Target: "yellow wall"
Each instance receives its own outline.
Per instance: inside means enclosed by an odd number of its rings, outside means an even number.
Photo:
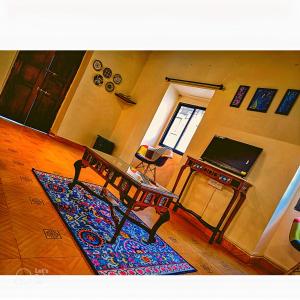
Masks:
[[[127,110],[122,112],[112,136],[124,148],[119,148],[117,154],[125,160],[130,162],[146,131],[168,86],[165,76],[189,80],[207,82],[225,85],[225,91],[217,91],[213,97],[204,117],[186,153],[198,158],[216,133],[264,148],[263,152],[250,173],[248,179],[255,186],[249,191],[247,199],[225,236],[240,247],[251,254],[261,234],[272,214],[278,202],[300,163],[300,100],[295,105],[288,116],[273,114],[287,88],[300,89],[300,52],[239,52],[229,51],[227,52],[155,52],[151,54],[132,93],[139,101],[137,105]],[[195,175],[184,204],[192,203],[196,207],[206,203],[210,197],[214,197],[218,204],[226,202],[231,192],[227,190],[216,191],[206,184],[206,179]],[[267,114],[245,110],[257,87],[279,88]],[[240,108],[236,109],[229,106],[239,84],[251,85],[251,88]],[[213,222],[221,211],[209,207],[205,217]],[[169,186],[171,187],[177,172],[175,172]],[[123,127],[130,128],[130,132],[125,132]],[[180,162],[185,162],[185,156]]]
[[[148,52],[136,51],[95,51],[92,56],[88,65],[74,94],[62,121],[57,130],[56,134],[63,137],[79,143],[85,145],[91,146],[95,140],[98,133],[108,139],[111,139],[111,134],[122,111],[127,109],[127,104],[123,104],[114,94],[116,90],[125,93],[130,93],[139,75],[148,56]],[[95,74],[101,74],[93,69],[92,62],[96,59],[100,59],[105,67],[110,67],[114,73],[120,73],[123,79],[122,83],[116,86],[115,91],[111,93],[106,91],[104,85],[100,87],[93,84],[93,78]]]
[[[3,88],[8,77],[10,72],[11,68],[12,67],[17,54],[17,51],[0,51],[0,93],[2,92]]]

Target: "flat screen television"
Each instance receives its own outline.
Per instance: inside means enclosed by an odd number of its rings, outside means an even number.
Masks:
[[[256,160],[259,155],[262,151],[262,149],[254,146],[224,137],[220,136],[214,136],[210,143],[200,158],[216,166],[231,172],[242,177],[246,176]]]

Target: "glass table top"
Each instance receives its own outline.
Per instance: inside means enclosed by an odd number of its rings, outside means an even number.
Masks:
[[[144,174],[139,171],[119,158],[94,149],[89,147],[85,147],[89,150],[99,156],[113,166],[119,171],[124,174],[131,177],[135,182],[142,186],[147,188],[147,187],[154,190],[158,190],[175,198],[179,197],[178,196],[172,193],[162,186],[150,179]]]

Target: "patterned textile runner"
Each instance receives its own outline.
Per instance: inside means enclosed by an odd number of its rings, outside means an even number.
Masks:
[[[71,179],[33,169],[33,172],[54,206],[72,234],[96,274],[105,275],[148,275],[181,274],[197,271],[171,247],[156,234],[156,243],[148,244],[145,243],[148,237],[148,233],[141,228],[127,221],[114,244],[109,244],[106,240],[110,240],[114,233],[115,229],[108,205],[103,201],[91,195],[81,187],[77,185],[70,191],[67,184],[72,181]],[[85,183],[89,188],[98,194],[101,192],[101,186]],[[120,202],[120,207],[123,212],[126,209],[124,205]],[[132,212],[131,217],[139,220],[139,218]],[[121,214],[116,210],[116,215],[121,219]]]

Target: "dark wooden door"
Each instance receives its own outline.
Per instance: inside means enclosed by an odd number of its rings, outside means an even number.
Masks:
[[[54,56],[54,51],[21,51],[18,55],[2,93],[0,99],[0,114],[8,118],[21,123],[24,123],[29,113],[31,107],[37,95],[37,89],[43,82],[46,70]]]
[[[0,114],[15,121],[45,132],[49,132],[61,104],[77,71],[85,52],[83,51],[21,51],[19,54],[0,98]]]

